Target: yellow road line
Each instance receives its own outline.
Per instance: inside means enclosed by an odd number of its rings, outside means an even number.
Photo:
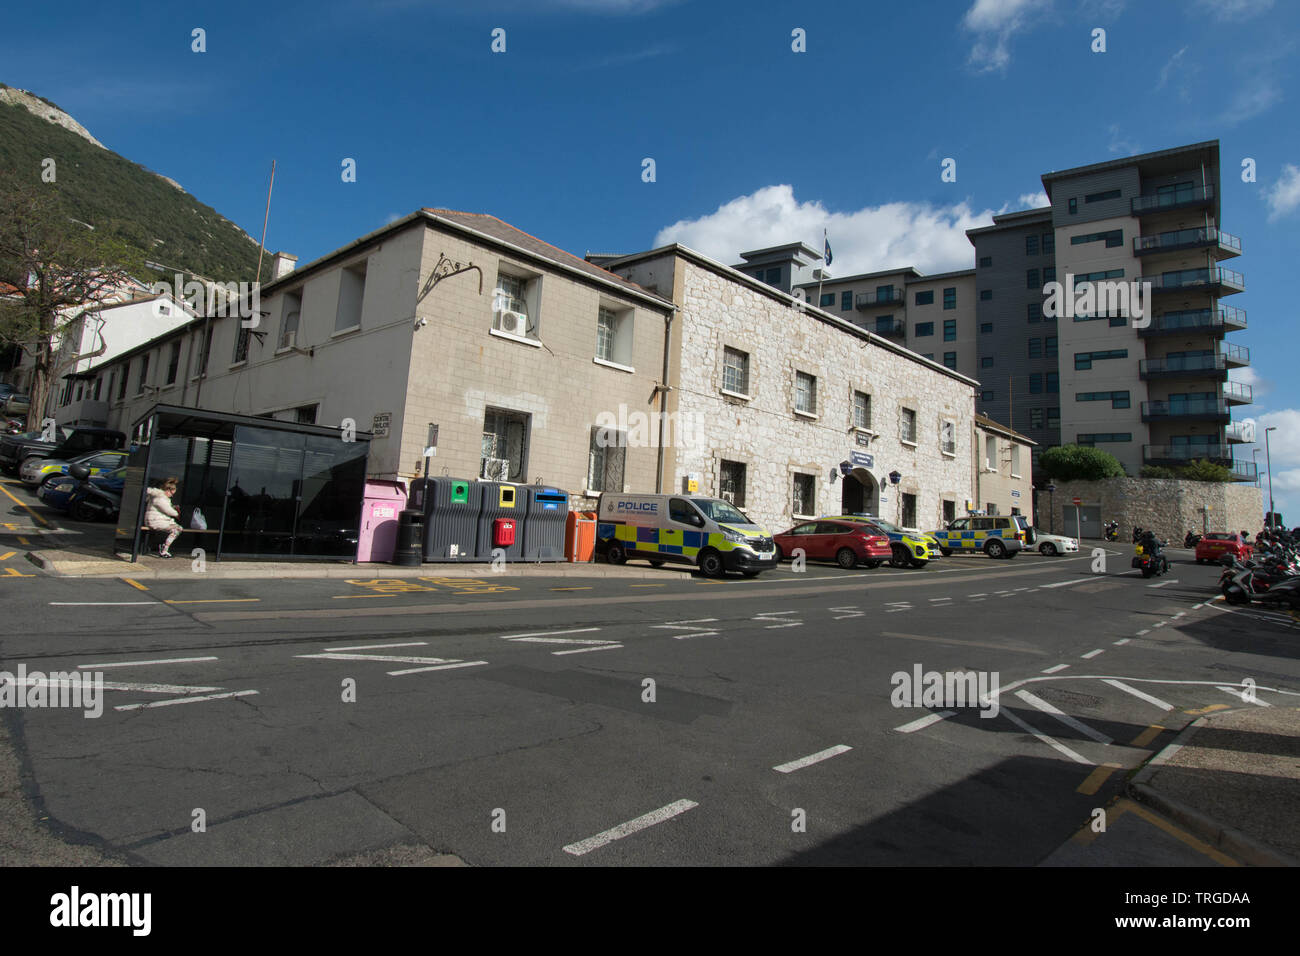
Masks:
[[[215,599],[193,600],[167,600],[163,603],[172,604],[193,604],[216,603],[241,603],[258,602],[262,599],[252,598],[246,599]]]
[[[1123,809],[1129,809],[1143,819],[1197,851],[1210,858],[1221,865],[1233,867],[1240,866],[1239,862],[1231,858],[1138,804],[1123,798],[1119,804],[1130,804]]]
[[[388,597],[393,595],[381,594],[362,594],[360,595],[339,595],[331,596],[335,599],[360,599],[369,598]]]
[[[148,591],[149,588],[134,580],[129,578],[123,578],[122,580],[138,590],[144,591]]]
[[[1165,728],[1159,725],[1151,725],[1131,741],[1130,746],[1139,747],[1144,747],[1157,737]]]
[[[560,588],[551,588],[550,591],[566,591],[589,590],[594,589],[591,587],[562,587]]]
[[[0,484],[0,490],[15,503],[31,514],[34,520],[45,526],[49,526],[48,522],[31,509],[32,508],[16,497],[4,487]],[[13,524],[7,527],[14,528]]]
[[[1113,764],[1104,764],[1096,767],[1080,785],[1076,788],[1076,792],[1087,795],[1093,795],[1103,786],[1106,781],[1119,767]]]
[[[12,557],[17,552],[11,551],[0,556],[0,561],[5,561]]]
[[[36,576],[32,574],[22,574],[14,568],[6,568],[5,571],[6,572],[5,577],[22,577],[24,578]]]
[[[18,536],[17,540],[21,544],[25,546],[30,546],[30,542],[27,538],[22,536]]]
[[[1213,704],[1202,708],[1191,710],[1186,710],[1185,713],[1192,715],[1202,715],[1221,710],[1228,709],[1230,705],[1222,704]]]
[[[666,584],[658,583],[654,584],[633,584],[628,586],[636,588],[639,587],[666,587]]]

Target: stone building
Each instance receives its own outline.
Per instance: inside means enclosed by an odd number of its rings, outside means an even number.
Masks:
[[[970,510],[978,510],[990,515],[1001,514],[1026,514],[1034,521],[1032,450],[1036,444],[1028,437],[977,413],[974,417],[973,468],[975,492]]]

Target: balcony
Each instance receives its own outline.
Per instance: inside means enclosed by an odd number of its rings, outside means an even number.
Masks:
[[[1220,354],[1223,355],[1229,368],[1249,366],[1250,362],[1250,348],[1237,345],[1225,344],[1222,349]]]
[[[905,297],[903,290],[891,289],[887,291],[881,289],[876,292],[858,293],[855,299],[856,309],[864,309],[902,305]]]
[[[1186,188],[1135,197],[1131,201],[1131,212],[1138,216],[1172,210],[1190,208],[1212,204],[1214,200],[1214,187],[1210,183],[1202,186],[1192,186]]]
[[[1244,276],[1237,272],[1220,267],[1178,270],[1152,275],[1144,275],[1139,278],[1139,282],[1150,283],[1151,292],[1157,294],[1189,291],[1204,291],[1219,296],[1236,293],[1244,291]]]
[[[1138,236],[1133,239],[1134,254],[1139,257],[1148,255],[1208,247],[1217,249],[1220,258],[1228,258],[1242,255],[1242,248],[1240,238],[1224,232],[1215,227],[1201,227],[1167,232],[1146,236]]]
[[[1230,418],[1227,401],[1223,399],[1194,399],[1179,401],[1144,401],[1141,407],[1142,421],[1149,422],[1174,420],[1181,421],[1203,421],[1228,422]]]
[[[1222,396],[1230,404],[1248,404],[1253,403],[1253,390],[1251,386],[1244,383],[1228,381],[1222,387]]]
[[[1226,354],[1219,353],[1205,356],[1173,357],[1139,360],[1139,373],[1142,380],[1181,378],[1226,377],[1228,363]]]
[[[1179,445],[1143,445],[1143,464],[1171,467],[1183,466],[1194,460],[1206,460],[1228,468],[1234,472],[1234,480],[1243,481],[1254,481],[1256,476],[1256,466],[1253,461],[1237,460],[1232,457],[1232,449],[1230,445],[1218,444],[1183,444]]]
[[[905,331],[905,324],[903,319],[890,317],[875,320],[874,326],[868,326],[869,330],[874,332],[878,335],[885,336],[903,336]]]
[[[1228,442],[1236,444],[1244,443],[1250,444],[1256,441],[1254,424],[1245,422],[1230,422],[1225,429],[1225,436]]]
[[[1168,312],[1154,317],[1148,326],[1137,329],[1139,336],[1146,337],[1163,335],[1197,333],[1219,336],[1229,332],[1247,328],[1247,319],[1245,310],[1223,307],[1215,309],[1184,310]]]

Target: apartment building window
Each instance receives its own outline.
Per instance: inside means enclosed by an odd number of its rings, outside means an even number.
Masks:
[[[591,428],[587,485],[587,491],[621,493],[624,485],[627,444],[627,433],[603,426],[595,426]]]
[[[277,349],[289,349],[297,346],[296,336],[299,328],[302,301],[300,293],[286,293],[282,298],[282,317],[281,326]]]
[[[840,311],[850,311],[853,307],[853,292],[850,290],[841,292],[840,305]]]
[[[1081,283],[1094,281],[1123,278],[1125,274],[1125,269],[1115,269],[1074,275],[1076,289],[1078,289]],[[1191,270],[1198,272],[1200,270]]]
[[[985,403],[990,403],[994,401],[995,395],[995,390],[985,390],[981,392],[981,401]]]
[[[922,356],[925,359],[930,360],[934,360],[934,353],[923,353]]]
[[[1044,420],[1044,414],[1042,406],[1029,409],[1030,428],[1039,429],[1043,428]]]
[[[1121,190],[1115,189],[1097,193],[1085,195],[1085,203],[1090,203],[1120,198],[1121,194]]]
[[[1094,446],[1099,443],[1126,443],[1132,441],[1132,433],[1089,433],[1077,435],[1076,444],[1087,446]]]
[[[1043,390],[1042,373],[1031,373],[1029,377],[1029,390],[1031,394],[1041,394]]]
[[[746,467],[744,463],[725,460],[721,460],[719,475],[719,497],[729,502],[737,508],[745,508]]]
[[[618,310],[608,307],[602,306],[598,308],[596,355],[596,359],[626,368],[630,367],[632,359],[632,345],[633,315],[632,310]]]
[[[1043,320],[1041,303],[1030,303],[1027,308],[1028,323],[1037,323]]]
[[[1038,235],[1025,235],[1025,254],[1028,256],[1035,256],[1039,254],[1039,239]]]
[[[810,415],[815,415],[817,410],[816,377],[808,373],[796,371],[795,382],[795,410]]]
[[[954,318],[949,320],[944,320],[943,327],[943,340],[946,342],[955,341],[957,337],[957,322]]]
[[[956,287],[943,288],[943,310],[950,310],[956,309],[957,305],[956,296]]]
[[[979,257],[978,264],[979,268],[988,268],[992,266],[992,257],[990,256]]]
[[[316,424],[319,408],[318,404],[312,404],[298,407],[293,410],[294,421],[299,424]]]
[[[984,301],[988,301],[992,300],[993,296],[993,289],[985,289],[980,291],[980,300]]]
[[[957,353],[954,351],[944,352],[943,364],[949,369],[956,370],[957,366]]]
[[[130,363],[129,361],[123,366],[117,397],[117,401],[122,401],[125,397],[128,385],[128,381],[130,369]]]
[[[940,448],[943,453],[950,456],[955,456],[956,452],[956,443],[955,439],[956,427],[955,422],[948,420],[944,420],[941,425],[940,430]]]
[[[1068,208],[1069,214],[1074,215],[1078,213],[1078,202],[1077,198],[1070,198],[1068,202]]]
[[[166,385],[174,384],[177,378],[178,372],[181,349],[181,342],[175,341],[171,345],[170,357],[166,377]]]
[[[487,407],[485,413],[481,444],[481,465],[480,476],[494,480],[517,481],[525,480],[530,415],[512,410]]]
[[[613,311],[602,307],[598,310],[597,333],[597,358],[612,362],[615,318]]]
[[[749,354],[727,346],[724,350],[723,376],[722,387],[724,391],[748,397],[749,383]]]
[[[983,356],[981,359],[981,368],[992,368],[994,365],[994,356]]]
[[[1026,287],[1029,289],[1037,289],[1041,288],[1039,268],[1028,269],[1026,275]]]
[[[792,508],[794,516],[810,516],[816,514],[816,476],[807,474],[794,474],[793,479],[793,495]]]
[[[1059,393],[1059,373],[1054,371],[1046,372],[1045,381],[1046,393]]]
[[[782,273],[779,267],[766,269],[763,278],[766,283],[775,286],[780,286]]]
[[[1040,338],[1035,337],[1028,340],[1028,358],[1042,358],[1042,343]]]
[[[835,300],[834,293],[823,293],[820,297],[819,303],[820,307],[825,308],[833,305]]]
[[[1074,366],[1076,370],[1091,370],[1093,361],[1120,359],[1127,358],[1127,349],[1074,353]]]
[[[248,361],[251,330],[243,327],[242,322],[237,331],[234,352],[232,359],[232,364],[239,364]]]
[[[1111,401],[1112,408],[1121,409],[1130,408],[1130,391],[1106,391],[1102,392],[1086,392],[1076,393],[1076,402]]]
[[[859,391],[853,391],[853,427],[860,429],[869,430],[871,426],[871,398],[869,394]]]
[[[994,324],[991,322],[985,322],[980,324],[980,334],[991,334],[994,329]]]
[[[1045,254],[1054,254],[1055,248],[1055,240],[1054,233],[1049,232],[1042,235],[1042,252]]]
[[[876,330],[877,334],[891,334],[895,329],[894,320],[892,314],[878,317],[876,321]]]
[[[934,322],[925,322],[917,323],[915,327],[915,337],[921,337],[932,336],[934,333]]]
[[[362,310],[367,272],[367,263],[363,261],[356,265],[341,269],[339,298],[334,331],[337,333],[359,328],[361,324]]]
[[[904,407],[900,409],[900,441],[916,444],[917,440],[916,411],[909,408]]]
[[[907,493],[902,493],[902,523],[904,527],[915,527],[917,523],[917,508],[916,495]]]
[[[492,329],[504,334],[539,342],[539,326],[536,303],[539,280],[499,270],[494,294],[493,307],[494,312]]]
[[[1050,358],[1056,358],[1058,354],[1058,336],[1048,336],[1044,338],[1045,346],[1045,357]]]
[[[1055,282],[1057,274],[1056,267],[1053,266],[1049,267],[1045,267],[1043,270],[1042,276],[1044,284]]]
[[[146,353],[141,358],[141,363],[137,387],[137,394],[143,394],[148,384],[148,373],[150,361],[150,355]]]
[[[985,441],[985,466],[988,471],[998,471],[997,443],[996,436],[986,436]]]
[[[926,291],[920,291],[916,292],[914,297],[915,305],[932,305],[934,301],[934,290],[928,290]]]
[[[1119,247],[1123,245],[1123,230],[1111,230],[1107,231],[1080,235],[1071,237],[1071,245],[1080,245],[1095,242],[1104,241],[1107,248]]]

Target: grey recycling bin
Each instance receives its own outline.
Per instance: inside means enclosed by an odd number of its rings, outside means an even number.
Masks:
[[[474,481],[444,477],[429,478],[427,485],[423,486],[425,522],[424,543],[424,560],[431,563],[446,562],[470,562],[478,560],[478,522],[483,500],[483,484]]]
[[[524,560],[542,562],[566,560],[565,548],[566,526],[569,504],[569,494],[558,488],[531,486],[527,490],[527,509],[523,530],[523,544]]]
[[[527,486],[496,482],[482,482],[482,506],[478,519],[477,556],[480,561],[492,561],[494,550],[501,549],[507,562],[521,560],[523,556],[523,527],[527,506]],[[514,540],[509,544],[498,544],[501,535]]]

